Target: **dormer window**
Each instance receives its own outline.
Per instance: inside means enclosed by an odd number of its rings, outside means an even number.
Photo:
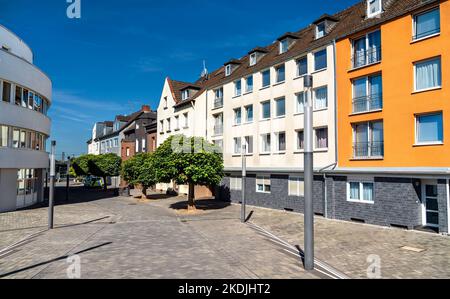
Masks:
[[[319,39],[325,36],[326,34],[326,22],[324,21],[316,25],[316,39]]]
[[[185,89],[187,90],[183,90],[182,93],[182,99],[183,101],[188,99],[190,96],[190,94],[189,89]]]
[[[280,54],[286,53],[288,51],[289,47],[289,41],[286,37],[286,39],[280,41],[280,50],[279,48]]]
[[[231,74],[232,68],[233,67],[229,64],[225,66],[225,76],[230,76]]]
[[[370,18],[380,14],[382,11],[382,0],[367,0],[367,10],[368,10],[367,14],[368,18]]]
[[[250,55],[250,66],[252,66],[256,65],[257,61],[257,53],[254,53]]]

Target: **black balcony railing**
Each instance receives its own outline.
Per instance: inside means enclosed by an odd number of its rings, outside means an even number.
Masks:
[[[353,99],[353,113],[358,113],[371,111],[378,110],[382,109],[383,105],[382,96],[382,94],[376,94],[372,95],[360,97]]]
[[[354,143],[353,146],[354,158],[366,158],[379,157],[383,157],[384,155],[384,142],[357,142],[359,143]]]
[[[382,58],[381,52],[381,48],[380,46],[378,47],[371,47],[370,49],[363,51],[359,53],[355,53],[352,58],[352,62],[353,68],[356,68],[375,63],[379,62]]]
[[[214,108],[219,108],[223,107],[223,98],[216,98],[214,101]]]
[[[424,38],[428,36],[429,36],[440,33],[440,28],[435,28],[435,29],[424,32],[419,33],[414,36],[413,35],[413,40],[416,40]]]

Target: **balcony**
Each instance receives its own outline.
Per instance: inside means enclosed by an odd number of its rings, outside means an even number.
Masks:
[[[365,96],[362,97],[354,98],[352,103],[353,109],[353,113],[360,113],[373,111],[380,110],[383,108],[382,94],[377,94],[373,95]]]
[[[223,124],[219,124],[221,125],[215,125],[214,128],[214,134],[215,136],[219,136],[223,135]]]
[[[353,157],[356,159],[377,158],[383,158],[384,156],[384,142],[360,142],[358,143],[354,143],[353,146]]]
[[[219,98],[216,98],[214,101],[214,109],[222,108],[223,106],[223,97]]]
[[[355,54],[352,58],[352,67],[355,68],[359,68],[368,65],[376,63],[381,61],[382,57],[381,52],[381,47],[372,47],[371,49],[363,51],[360,52]]]

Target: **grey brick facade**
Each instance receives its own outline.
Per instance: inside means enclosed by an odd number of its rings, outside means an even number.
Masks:
[[[356,221],[374,225],[398,227],[413,229],[423,225],[422,212],[422,186],[421,179],[389,177],[374,177],[374,203],[353,202],[347,201],[347,176],[339,175],[329,175],[325,178],[321,176],[314,176],[314,192],[313,196],[314,204],[314,212],[318,215],[324,215],[326,205],[328,218],[349,221]],[[304,209],[304,197],[288,196],[289,176],[282,174],[271,175],[271,194],[256,192],[256,174],[249,174],[246,180],[246,196],[248,204],[257,206],[282,210],[286,210],[303,213]],[[447,195],[447,180],[438,180],[439,219],[440,223],[439,231],[443,233],[448,232]],[[238,203],[241,201],[241,191],[230,190],[230,173],[227,174],[222,183],[219,194],[222,200]],[[324,194],[325,188],[327,193],[326,202]]]

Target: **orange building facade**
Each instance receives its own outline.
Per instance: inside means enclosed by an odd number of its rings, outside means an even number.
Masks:
[[[336,46],[337,115],[338,141],[338,171],[347,175],[347,198],[350,202],[354,196],[357,201],[373,204],[368,208],[364,206],[362,215],[377,210],[377,203],[372,197],[382,198],[390,206],[394,200],[405,208],[413,227],[424,226],[443,232],[448,232],[450,154],[450,1],[434,1],[383,22],[376,23],[337,41]],[[369,202],[363,198],[366,191],[371,194]],[[405,197],[404,204],[400,202],[396,192]],[[361,187],[358,192],[358,183]]]

